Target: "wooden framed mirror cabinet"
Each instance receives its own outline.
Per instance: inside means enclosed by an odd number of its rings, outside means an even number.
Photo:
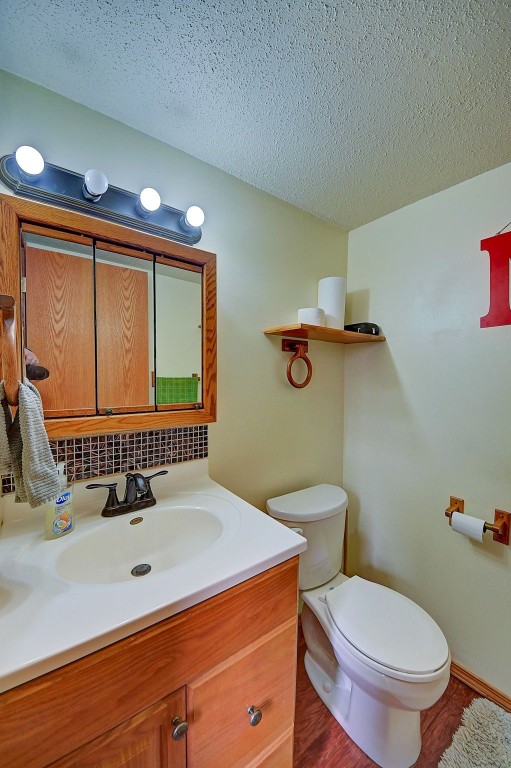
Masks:
[[[42,396],[46,430],[49,438],[71,437],[209,423],[216,420],[216,258],[214,254],[89,216],[7,195],[0,195],[0,293],[15,298],[15,352],[6,349],[7,335],[2,338],[2,363],[9,357],[16,360],[15,374],[21,381],[27,363],[36,358],[46,377],[32,380]]]

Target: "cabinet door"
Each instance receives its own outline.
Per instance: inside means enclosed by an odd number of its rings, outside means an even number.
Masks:
[[[186,768],[186,739],[175,741],[172,737],[173,726],[172,721],[175,717],[183,718],[186,710],[184,687],[164,700],[153,705],[137,715],[60,760],[51,764],[50,768]]]
[[[103,413],[106,408],[112,408],[119,412],[128,409],[147,410],[154,407],[154,397],[151,405],[149,365],[150,359],[154,360],[154,354],[149,348],[148,328],[153,319],[148,297],[149,272],[136,267],[137,260],[131,257],[130,267],[104,263],[98,258],[96,265],[96,317],[97,339],[97,395],[99,412]],[[139,259],[142,265],[152,267],[152,263]]]
[[[274,749],[279,749],[284,735],[292,732],[294,715],[296,660],[296,621],[290,624],[234,656],[188,686],[188,720],[190,725],[188,737],[188,768],[247,768],[247,766],[274,765],[269,757]],[[251,725],[249,710],[252,706],[263,713],[259,724]],[[292,768],[292,750],[287,749],[287,755],[280,763],[279,768]]]
[[[35,382],[41,395],[46,416],[96,414],[95,381],[94,316],[92,248],[87,246],[85,256],[65,252],[66,242],[59,251],[27,246],[25,250],[26,278],[26,344],[37,356],[41,365],[50,371],[49,379]]]

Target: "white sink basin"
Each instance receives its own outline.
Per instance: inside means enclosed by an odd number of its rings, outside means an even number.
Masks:
[[[196,499],[185,498],[174,505],[159,506],[101,521],[102,525],[70,542],[56,560],[55,569],[58,575],[71,582],[90,584],[101,584],[128,581],[169,570],[193,560],[220,543],[225,544],[225,537],[234,531],[239,522],[239,514],[235,507],[227,501],[201,494]]]
[[[0,692],[12,688],[196,605],[303,552],[307,541],[210,479],[207,458],[168,465],[168,475],[152,481],[157,504],[145,510],[109,519],[99,516],[104,496],[93,494],[86,487],[90,480],[75,482],[73,497],[75,529],[71,534],[50,541],[44,540],[44,510],[15,502],[13,493],[1,497],[4,521],[0,529]],[[138,565],[152,566],[146,575],[136,578],[130,573]],[[109,480],[123,484],[125,475],[111,475]],[[139,524],[129,525],[137,517],[143,518]]]

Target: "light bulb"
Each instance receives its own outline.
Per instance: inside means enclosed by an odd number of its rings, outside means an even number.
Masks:
[[[149,214],[155,212],[161,206],[161,199],[159,193],[155,189],[147,187],[142,190],[139,197],[139,204],[143,214]]]
[[[27,145],[23,145],[18,148],[15,153],[15,159],[22,173],[23,174],[32,179],[40,175],[44,169],[44,160],[41,154],[34,148]]]
[[[186,225],[193,228],[197,228],[201,227],[205,220],[205,216],[203,210],[198,206],[195,205],[188,208],[185,215],[185,221]]]
[[[88,169],[84,175],[84,181],[82,191],[85,198],[94,202],[97,202],[108,189],[108,180],[105,174],[101,171],[97,169]]]

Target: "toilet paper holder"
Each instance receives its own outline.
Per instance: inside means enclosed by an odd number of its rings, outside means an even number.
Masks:
[[[494,518],[494,523],[484,522],[483,532],[490,531],[493,533],[493,540],[509,546],[510,539],[511,517],[511,513],[503,510],[495,509]],[[449,518],[449,525],[451,525],[453,512],[464,513],[464,500],[458,497],[450,496],[450,504],[445,511],[445,516]]]

